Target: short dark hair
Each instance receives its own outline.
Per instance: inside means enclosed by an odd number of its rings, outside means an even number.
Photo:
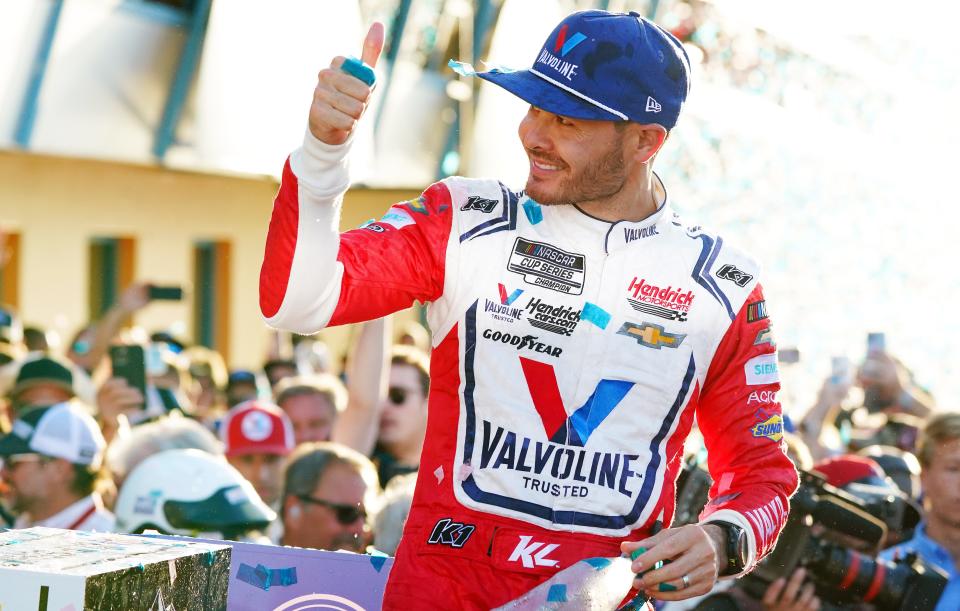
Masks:
[[[311,376],[288,377],[279,382],[274,390],[276,404],[282,408],[287,400],[295,396],[310,395],[318,395],[327,399],[338,413],[345,410],[348,398],[347,391],[342,382],[332,374],[319,374]]]
[[[424,352],[416,347],[405,345],[396,345],[392,347],[391,356],[391,365],[406,365],[416,369],[419,377],[423,396],[427,397],[429,393],[430,383],[430,371],[429,356]]]
[[[373,463],[364,455],[342,444],[334,442],[310,442],[299,445],[289,457],[284,468],[283,481],[283,491],[281,499],[285,500],[289,496],[299,497],[312,495],[326,470],[333,464],[342,464],[352,468],[363,478],[369,488],[379,493],[378,477]]]
[[[99,489],[108,477],[105,467],[92,468],[90,465],[76,464],[72,464],[74,472],[74,478],[71,487],[71,491],[82,497],[88,496]]]

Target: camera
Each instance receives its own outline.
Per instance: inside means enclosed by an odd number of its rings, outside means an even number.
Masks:
[[[933,610],[948,580],[940,570],[912,554],[892,562],[876,558],[875,554],[886,540],[888,532],[913,528],[920,516],[906,499],[879,486],[851,485],[849,491],[832,486],[818,473],[801,471],[798,491],[791,500],[790,514],[775,549],[749,574],[739,580],[738,585],[753,598],[760,600],[770,583],[779,578],[788,579],[797,568],[806,568],[825,609],[843,609],[859,603],[868,603],[881,610]],[[695,523],[708,498],[711,478],[695,459],[688,459],[678,479],[675,524]]]

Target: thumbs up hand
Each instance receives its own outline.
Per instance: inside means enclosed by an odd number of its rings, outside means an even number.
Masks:
[[[365,110],[373,88],[361,80],[340,69],[347,58],[340,56],[334,58],[329,67],[320,71],[309,114],[309,128],[313,136],[326,144],[335,145],[343,144],[351,134]],[[361,59],[363,63],[371,67],[375,67],[384,46],[384,26],[376,21],[371,26],[364,41]]]

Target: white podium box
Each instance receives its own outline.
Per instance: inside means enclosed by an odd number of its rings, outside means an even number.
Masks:
[[[226,610],[231,548],[227,545],[169,540],[104,533],[90,533],[38,527],[0,532],[0,611],[151,611]]]

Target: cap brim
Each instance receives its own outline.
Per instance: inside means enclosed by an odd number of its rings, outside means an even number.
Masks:
[[[476,76],[499,86],[534,106],[557,115],[586,120],[623,121],[622,118],[595,105],[561,88],[538,76],[529,70],[519,70],[515,71],[497,71],[477,72]]]
[[[35,453],[27,441],[11,433],[0,437],[0,456],[9,456],[19,454],[24,454]]]
[[[288,456],[293,450],[284,446],[274,445],[268,446],[255,446],[240,448],[228,449],[224,454],[229,457],[250,455],[255,454],[265,454],[283,456]]]

